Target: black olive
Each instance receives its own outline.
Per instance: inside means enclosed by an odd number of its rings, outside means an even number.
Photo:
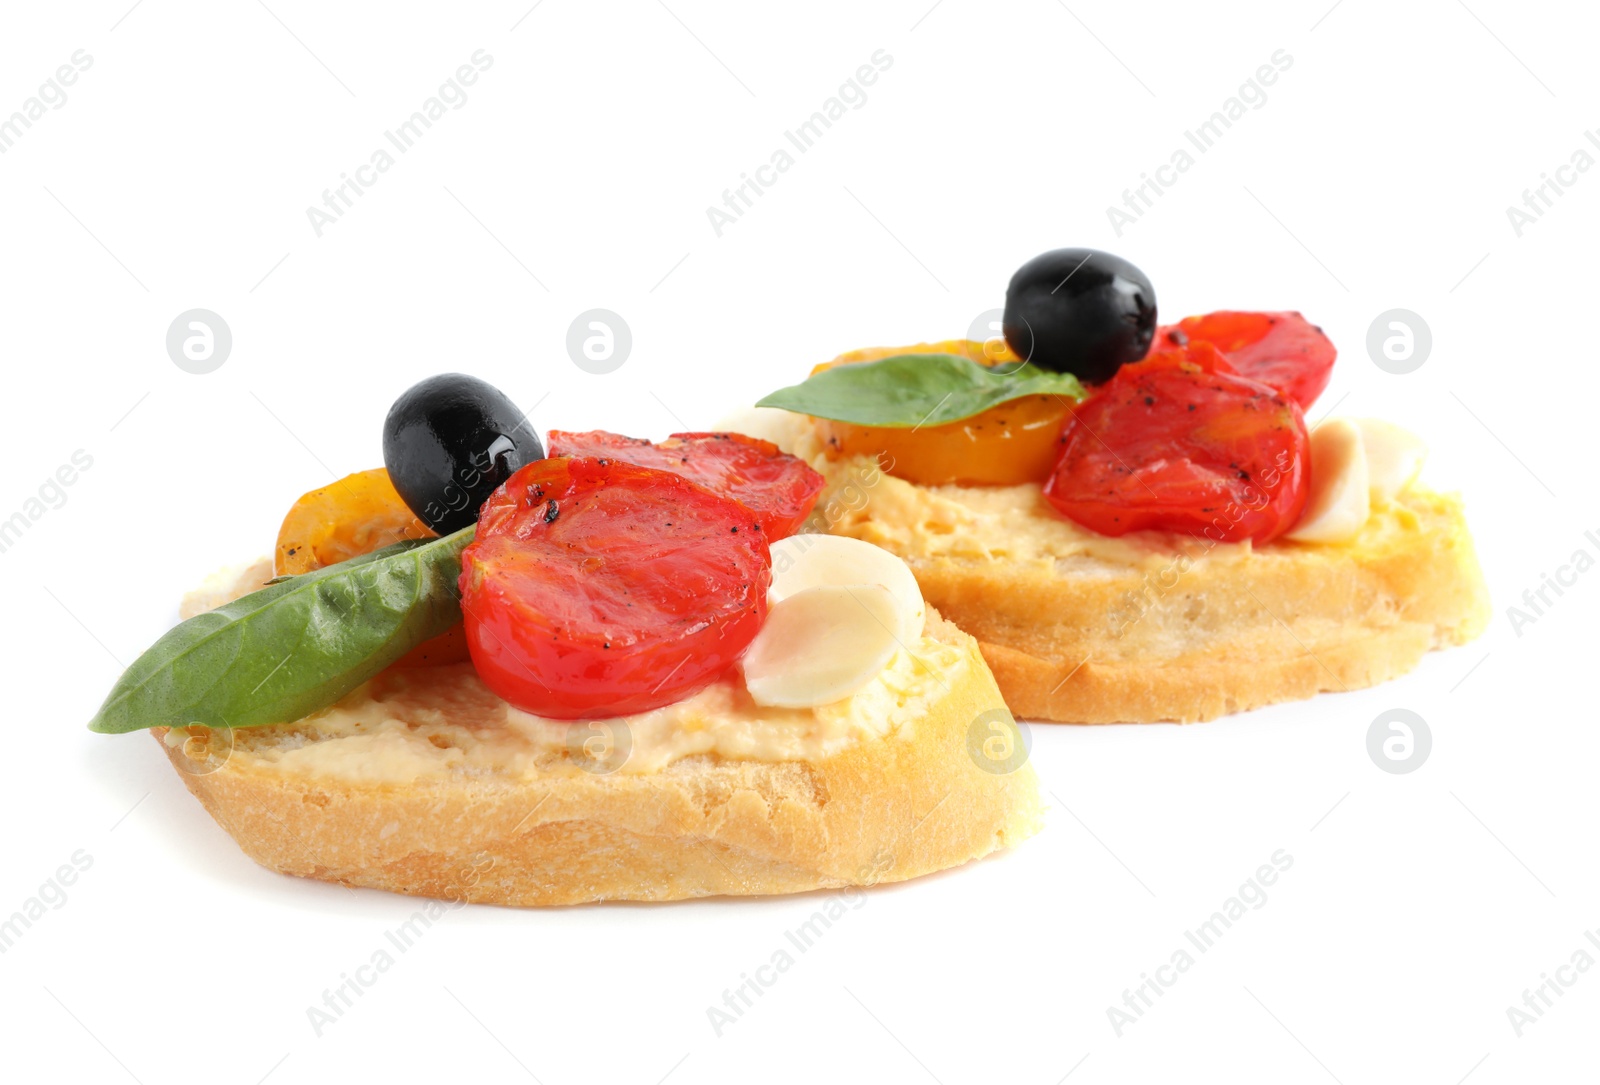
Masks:
[[[474,523],[485,499],[518,468],[545,457],[540,439],[521,411],[499,390],[479,379],[460,374],[443,374],[421,381],[399,396],[389,411],[383,427],[384,462],[396,490],[414,513],[434,531],[446,535]]]
[[[1012,352],[1044,369],[1072,373],[1087,384],[1108,380],[1123,364],[1143,358],[1148,352],[1157,324],[1156,296],[1149,280],[1136,266],[1114,255],[1090,249],[1067,248],[1048,252],[1020,267],[1008,285],[1002,328]]]

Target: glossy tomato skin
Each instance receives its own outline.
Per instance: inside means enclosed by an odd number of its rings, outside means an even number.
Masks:
[[[1216,542],[1268,542],[1293,526],[1302,512],[1309,489],[1309,439],[1299,404],[1262,383],[1239,376],[1215,348],[1203,343],[1161,353],[1126,367],[1074,412],[1062,435],[1061,454],[1043,492],[1053,506],[1070,519],[1101,534],[1117,536],[1141,529],[1189,534]]]
[[[747,507],[674,474],[615,461],[586,458],[550,458],[524,466],[492,494],[482,507],[476,537],[463,553],[462,601],[468,645],[479,676],[496,694],[529,713],[556,719],[604,718],[648,711],[686,698],[724,674],[753,639],[765,618],[772,566],[766,538]]]
[[[1150,352],[1183,348],[1187,344],[1205,342],[1217,348],[1240,375],[1266,384],[1294,399],[1303,410],[1309,409],[1327,386],[1338,351],[1318,326],[1312,325],[1298,312],[1221,311],[1186,318],[1175,325],[1166,325],[1158,329]]]
[[[811,512],[826,480],[801,460],[783,452],[771,442],[737,433],[676,433],[660,444],[603,431],[584,432],[550,431],[551,456],[583,456],[609,458],[679,474],[718,493],[735,498],[753,511],[771,543],[794,533]]]

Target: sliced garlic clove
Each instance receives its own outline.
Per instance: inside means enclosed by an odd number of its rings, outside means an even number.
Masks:
[[[925,604],[915,577],[902,559],[868,542],[843,536],[799,533],[771,545],[773,579],[768,600],[776,601],[815,587],[834,585],[879,584],[886,588],[899,603],[902,620],[894,631],[906,646],[921,638],[925,625]]]
[[[748,693],[759,706],[805,708],[833,703],[851,696],[882,672],[900,646],[896,631],[902,620],[900,605],[888,589],[878,583],[845,586],[833,585],[808,588],[774,602],[764,624],[741,661]]]
[[[1379,419],[1361,419],[1356,422],[1361,431],[1367,459],[1372,502],[1376,505],[1388,504],[1413,483],[1420,473],[1428,453],[1427,445],[1420,437],[1398,425]]]
[[[1310,496],[1299,521],[1286,537],[1297,541],[1327,543],[1342,542],[1355,536],[1366,522],[1371,512],[1370,481],[1361,428],[1348,419],[1332,419],[1318,426],[1310,435]]]

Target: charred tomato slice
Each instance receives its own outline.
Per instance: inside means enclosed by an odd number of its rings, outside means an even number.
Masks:
[[[462,605],[470,655],[482,680],[505,700],[532,714],[561,719],[612,717],[656,709],[689,696],[723,674],[756,635],[765,617],[772,566],[766,538],[748,507],[675,474],[609,459],[548,458],[519,468],[482,506],[475,540],[463,552]]]
[[[1051,504],[1066,517],[1099,533],[1114,536],[1145,529],[1184,533],[1220,542],[1250,539],[1262,544],[1288,530],[1297,520],[1307,499],[1309,451],[1307,430],[1298,403],[1266,385],[1236,374],[1215,347],[1200,342],[1179,350],[1163,351],[1124,368],[1076,410],[1062,433],[1060,457],[1044,491]]]
[[[812,509],[824,484],[824,478],[798,458],[784,453],[771,442],[735,433],[678,433],[657,444],[604,431],[582,432],[550,431],[549,438],[551,456],[582,456],[611,459],[671,472],[739,501],[754,512],[771,542],[794,533]]]
[[[1303,410],[1309,409],[1328,384],[1337,351],[1329,339],[1298,312],[1221,311],[1186,318],[1174,325],[1158,328],[1151,353],[1203,342],[1218,348],[1240,375],[1268,385],[1295,400]]]

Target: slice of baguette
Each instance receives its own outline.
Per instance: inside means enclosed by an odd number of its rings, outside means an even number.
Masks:
[[[1265,705],[1377,684],[1407,672],[1431,649],[1466,642],[1484,630],[1490,613],[1486,589],[1459,499],[1414,487],[1374,514],[1356,540],[1341,544],[1204,545],[1193,539],[1142,532],[1127,542],[1090,537],[1052,512],[1037,485],[997,488],[919,486],[881,474],[870,460],[829,460],[803,430],[786,441],[830,478],[817,510],[828,530],[864,539],[902,556],[913,569],[927,602],[978,640],[1011,710],[1020,718],[1081,723],[1200,721]]]
[[[415,743],[441,760],[437,769],[405,783],[307,773],[271,759],[272,747],[319,742],[316,717],[278,728],[154,731],[191,792],[252,859],[277,872],[448,900],[522,906],[572,904],[607,900],[660,901],[716,895],[776,894],[904,880],[967,862],[1016,843],[1038,830],[1042,811],[1035,774],[1027,763],[1006,775],[984,770],[968,747],[974,720],[1011,719],[974,640],[930,611],[927,636],[955,649],[925,714],[882,735],[863,736],[817,761],[733,760],[710,755],[684,756],[657,772],[597,775],[560,762],[503,774],[456,766],[450,749]],[[228,595],[214,589],[187,600],[185,611],[218,604]]]

